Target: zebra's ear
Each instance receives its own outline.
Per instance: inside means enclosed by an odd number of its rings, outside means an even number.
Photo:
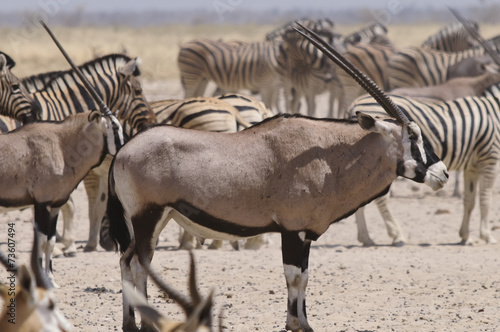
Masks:
[[[138,76],[140,75],[139,66],[141,62],[141,58],[136,58],[134,59],[129,61],[123,66],[118,68],[117,71],[121,74],[126,77],[134,76]]]
[[[3,77],[6,73],[7,64],[7,60],[4,54],[0,54],[0,77]]]
[[[4,53],[0,51],[0,69],[3,75],[4,71],[5,73],[5,68],[11,69],[12,68],[15,66],[15,62],[11,57]]]

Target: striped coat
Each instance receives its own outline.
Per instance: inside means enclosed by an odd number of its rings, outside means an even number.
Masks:
[[[195,40],[182,44],[178,57],[178,65],[180,72],[181,82],[185,92],[185,99],[203,95],[209,81],[214,81],[222,93],[231,92],[236,92],[242,89],[246,89],[260,94],[266,106],[271,107],[276,104],[280,82],[280,69],[279,58],[281,51],[281,46],[280,42],[270,41],[249,43],[245,42],[226,42],[203,39]]]
[[[410,119],[416,122],[440,159],[444,162],[449,170],[464,171],[464,215],[459,233],[463,243],[467,243],[469,239],[469,231],[470,215],[475,204],[475,197],[478,193],[481,208],[480,237],[488,243],[497,242],[492,236],[488,224],[488,213],[500,155],[500,85],[493,85],[480,97],[469,97],[436,103],[419,101],[395,95],[390,96],[394,101]],[[372,113],[384,112],[371,97],[362,97],[355,102],[350,110],[351,114],[357,111]],[[398,222],[387,213],[387,198],[377,201],[380,206],[389,231],[391,224],[396,226],[388,233],[393,233],[393,237],[396,243],[403,238]],[[365,239],[369,239],[367,233]]]

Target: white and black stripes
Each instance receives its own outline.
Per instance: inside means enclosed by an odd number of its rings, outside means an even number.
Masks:
[[[496,85],[489,90],[488,96],[482,97],[468,97],[440,103],[433,103],[423,102],[401,96],[391,95],[392,99],[407,116],[418,124],[428,141],[433,147],[435,152],[447,166],[449,170],[462,170],[470,166],[470,162],[479,163],[487,162],[498,159],[500,124],[500,107],[498,100],[500,93]],[[379,106],[371,97],[364,97],[357,100],[351,109],[350,113],[357,111],[383,113]]]
[[[451,66],[467,58],[482,56],[486,53],[482,47],[478,47],[464,51],[450,53],[421,48],[413,47],[398,52],[391,56],[389,64],[390,89],[405,87],[418,87],[442,84],[450,78],[449,70]]]
[[[202,39],[204,40],[195,40],[182,44],[178,57],[178,64],[181,75],[181,81],[185,91],[185,98],[202,96],[209,81],[214,81],[222,93],[229,92],[235,92],[241,89],[247,89],[253,92],[260,92],[264,103],[269,107],[275,104],[280,80],[278,58],[281,52],[280,43],[275,41],[255,42],[251,43],[243,42],[225,42]]]
[[[15,62],[6,54],[0,51],[0,114],[6,116],[13,118],[22,123],[28,123],[37,120],[39,116],[40,108],[39,104],[35,102],[28,92],[23,86],[18,78],[11,72],[11,68],[15,66]]]
[[[481,217],[480,238],[489,243],[496,243],[496,239],[492,236],[488,224],[488,213],[491,202],[493,184],[496,177],[497,165],[500,158],[500,89],[498,85],[493,85],[480,97],[468,97],[437,103],[421,102],[408,98],[392,95],[392,99],[407,116],[418,124],[424,135],[432,146],[436,154],[450,170],[464,171],[464,211],[460,233],[462,245],[469,242],[469,227],[471,212],[474,207],[475,198],[478,192],[481,207],[480,212]],[[356,100],[350,111],[378,112],[382,112],[372,99],[364,97]],[[394,241],[404,241],[397,221],[384,213],[384,219],[390,221],[391,225],[386,225],[392,230]],[[378,206],[387,207],[385,202],[377,202]],[[370,241],[367,234],[361,235],[365,240]],[[358,224],[364,225],[364,219],[358,220]],[[358,231],[367,233],[364,226]]]
[[[139,74],[136,61],[127,56],[118,54],[112,54],[87,62],[79,67],[112,111],[120,120],[130,122],[132,128],[139,130],[154,118],[147,102],[143,96],[140,84],[136,78]],[[73,70],[52,72],[28,77],[22,80],[23,85],[29,90],[42,107],[41,119],[59,121],[71,114],[89,111],[98,107]]]
[[[447,26],[441,29],[436,33],[430,36],[422,43],[421,47],[446,52],[457,52],[466,50],[477,46],[477,42],[473,39],[461,23],[456,23]],[[474,21],[474,26],[478,29],[478,24]]]

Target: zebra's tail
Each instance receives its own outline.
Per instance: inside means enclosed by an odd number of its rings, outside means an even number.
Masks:
[[[115,190],[115,183],[113,170],[114,160],[113,161],[110,168],[109,176],[108,191],[107,214],[109,221],[109,236],[121,253],[124,253],[129,246],[131,241],[131,237],[126,224],[123,205],[117,196]]]

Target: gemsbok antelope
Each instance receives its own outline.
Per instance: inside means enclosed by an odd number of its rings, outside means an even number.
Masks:
[[[107,154],[114,155],[123,143],[123,134],[121,125],[83,75],[66,54],[58,42],[54,40],[75,70],[101,110],[73,115],[58,123],[52,122],[41,122],[29,124],[4,135],[0,135],[0,206],[11,207],[34,206],[35,223],[47,242],[45,250],[45,271],[53,281],[52,264],[51,255],[54,247],[57,217],[61,207],[68,200],[70,195],[91,169],[99,165]],[[42,23],[51,36],[50,30]]]
[[[0,331],[5,332],[41,331],[62,332],[70,332],[72,328],[70,324],[56,307],[54,294],[50,282],[47,278],[42,269],[38,259],[39,253],[39,248],[38,237],[36,227],[34,227],[34,234],[33,247],[31,255],[31,270],[24,265],[19,267],[13,263],[13,259],[0,252],[0,261],[6,268],[9,274],[10,285],[0,284],[0,296],[4,302],[4,308],[0,315]]]
[[[196,282],[196,268],[193,254],[190,250],[190,261],[189,288],[191,299],[187,298],[164,282],[151,268],[148,264],[144,266],[156,285],[167,295],[181,306],[186,315],[186,322],[178,322],[167,319],[152,307],[148,305],[146,298],[141,294],[136,291],[130,283],[124,281],[123,288],[124,296],[129,299],[132,306],[139,311],[142,317],[158,328],[159,332],[173,332],[177,331],[190,332],[207,332],[212,331],[212,324],[213,290],[207,298],[203,299],[199,293]],[[222,332],[222,328],[219,323],[219,330]]]
[[[353,74],[379,101],[393,118],[377,119],[359,112],[356,121],[318,119],[295,115],[278,115],[248,129],[233,134],[205,132],[167,126],[154,127],[135,136],[116,155],[110,170],[109,183],[108,215],[110,220],[110,234],[118,243],[122,255],[120,263],[123,282],[130,282],[146,297],[148,272],[143,268],[153,257],[158,236],[171,217],[187,230],[200,237],[232,240],[269,232],[281,232],[283,263],[288,292],[286,330],[312,332],[306,314],[305,295],[308,278],[308,261],[311,242],[317,240],[333,223],[346,217],[375,198],[387,192],[392,181],[401,176],[426,184],[435,190],[442,188],[448,178],[447,169],[425,142],[418,126],[403,115],[391,102],[384,93],[345,60],[342,56],[309,29],[304,28],[312,37],[303,34],[340,66]],[[123,298],[123,327],[125,331],[137,330],[134,313],[127,298]],[[141,327],[147,329],[149,322],[143,321]]]

